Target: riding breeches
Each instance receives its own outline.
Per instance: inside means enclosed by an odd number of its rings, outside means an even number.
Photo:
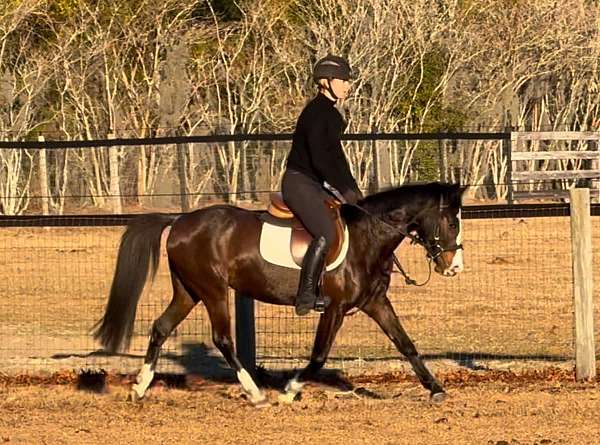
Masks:
[[[318,182],[301,173],[287,168],[282,180],[282,194],[284,202],[293,213],[302,223],[308,232],[316,239],[320,237],[324,237],[326,244],[326,252],[335,241],[336,231],[334,224],[329,215],[330,212],[324,199],[331,198]]]

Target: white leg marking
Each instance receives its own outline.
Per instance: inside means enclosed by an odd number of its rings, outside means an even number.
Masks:
[[[283,403],[292,403],[298,393],[300,393],[305,383],[302,383],[297,380],[298,374],[295,377],[288,381],[285,388],[285,393],[279,395],[279,401]]]
[[[144,397],[146,391],[152,381],[154,374],[150,364],[144,364],[141,369],[136,379],[137,383],[132,386],[132,390],[136,392],[140,399]]]
[[[237,374],[238,379],[244,391],[249,397],[251,404],[258,404],[266,401],[266,397],[263,392],[259,389],[250,375],[246,370],[242,368]]]

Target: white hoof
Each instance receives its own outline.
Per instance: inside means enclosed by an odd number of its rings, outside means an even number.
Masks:
[[[293,403],[297,395],[302,391],[304,384],[298,381],[298,375],[297,375],[287,383],[284,390],[285,392],[279,395],[279,401],[282,403],[289,404]]]
[[[135,402],[141,400],[144,396],[153,379],[154,372],[151,368],[151,364],[144,364],[136,378],[136,383],[132,385],[131,391],[129,397],[127,398]]]
[[[143,399],[144,395],[140,395],[135,388],[135,384],[128,394],[127,398],[127,402],[128,401],[132,403],[137,403],[141,401]]]
[[[267,398],[267,397],[263,395],[261,399],[256,400],[252,400],[250,401],[254,408],[266,408],[271,406],[271,404]]]
[[[438,392],[436,393],[431,395],[430,398],[432,403],[436,403],[437,404],[441,403],[446,399],[447,395],[445,392]]]
[[[298,393],[292,392],[286,392],[278,395],[278,401],[283,404],[291,404],[294,402],[295,398]]]

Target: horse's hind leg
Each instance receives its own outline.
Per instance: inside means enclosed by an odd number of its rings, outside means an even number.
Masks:
[[[256,407],[265,407],[270,405],[263,391],[260,390],[248,372],[243,367],[235,352],[234,345],[231,335],[231,327],[229,309],[227,295],[227,287],[217,292],[204,293],[202,298],[206,306],[211,322],[213,342],[219,350],[231,368],[235,370],[239,381],[250,402]]]
[[[430,391],[432,400],[437,401],[443,400],[445,393],[441,385],[436,379],[425,365],[422,359],[419,355],[413,343],[401,325],[391,303],[387,297],[383,295],[374,298],[366,305],[361,309],[375,321],[392,341],[398,350],[407,358],[420,381],[423,386]]]
[[[177,277],[172,275],[173,292],[173,298],[166,310],[154,321],[151,332],[147,351],[143,365],[137,377],[136,382],[132,387],[130,398],[135,401],[144,397],[145,393],[153,378],[161,347],[171,333],[188,314],[196,304],[191,297],[183,287]]]

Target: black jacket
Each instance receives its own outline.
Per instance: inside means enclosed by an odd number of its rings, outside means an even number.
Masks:
[[[287,162],[287,168],[303,173],[321,184],[325,181],[343,194],[347,191],[357,191],[358,187],[352,175],[340,141],[341,135],[345,128],[346,124],[332,101],[322,94],[318,94],[304,109],[298,119],[293,137],[292,147]]]

